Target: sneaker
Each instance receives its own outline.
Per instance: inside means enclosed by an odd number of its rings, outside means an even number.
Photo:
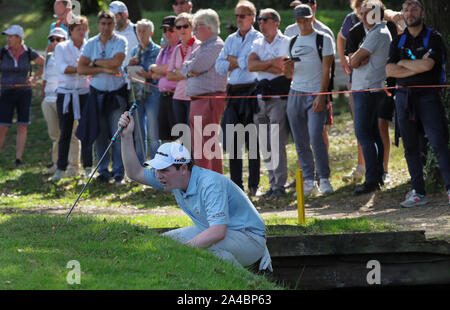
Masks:
[[[86,167],[85,170],[85,177],[88,178],[91,176],[92,172],[92,168],[90,167]]]
[[[361,181],[365,174],[365,166],[359,165],[357,165],[357,166],[353,168],[351,172],[348,174],[343,176],[342,179],[345,182],[350,182],[352,181],[357,183]]]
[[[285,185],[285,189],[294,188],[296,188],[296,179],[293,180],[293,181],[288,184]]]
[[[252,197],[256,196],[258,191],[258,188],[256,187],[251,187],[247,190],[249,190],[249,196]]]
[[[384,184],[389,184],[391,182],[391,178],[389,174],[390,173],[385,172],[382,177],[382,180]]]
[[[320,178],[320,191],[323,195],[327,194],[332,193],[334,192],[333,188],[329,180],[329,179],[322,178],[321,180]]]
[[[303,186],[304,197],[317,194],[319,191],[318,187],[316,182],[312,180],[305,180]]]
[[[376,183],[368,183],[364,182],[361,186],[356,187],[353,192],[353,196],[358,196],[364,194],[370,193],[380,189],[379,185]]]
[[[56,171],[57,170],[57,166],[55,165],[53,165],[49,167],[48,168],[45,173],[45,174],[49,175],[53,175]]]
[[[115,177],[114,180],[114,184],[118,185],[122,185],[125,184],[124,177]]]
[[[62,179],[62,175],[64,172],[64,171],[57,169],[54,174],[49,180],[55,182],[60,181]]]
[[[95,180],[99,183],[109,183],[110,178],[108,176],[102,175],[98,175]]]
[[[287,194],[286,193],[284,188],[281,188],[273,190],[271,195],[270,198],[278,198],[283,197]]]
[[[415,195],[415,190],[413,189],[408,192],[407,193],[405,196],[405,200],[408,200],[414,193]]]
[[[401,206],[405,208],[408,208],[417,206],[421,206],[427,204],[428,202],[425,197],[424,195],[419,194],[414,191],[416,190],[412,190],[411,193],[408,198],[404,201],[400,203]]]
[[[271,188],[263,194],[262,195],[263,198],[270,198],[272,195],[274,191],[273,192],[272,188]]]
[[[78,173],[76,169],[72,167],[71,167],[67,169],[65,173],[65,177],[69,178],[74,177],[78,175]]]

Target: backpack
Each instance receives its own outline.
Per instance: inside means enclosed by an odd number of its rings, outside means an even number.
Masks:
[[[31,76],[32,72],[32,68],[31,61],[32,61],[31,56],[31,49],[27,47],[27,48],[26,52],[29,60],[30,66],[29,76]],[[3,60],[3,58],[8,52],[8,51],[4,46],[0,51],[0,60]]]
[[[446,57],[447,59],[446,53],[445,46],[443,46],[442,61],[440,77],[439,81],[440,85],[445,85],[446,83]],[[423,46],[426,51],[428,47],[431,34],[434,30],[430,28],[427,28],[427,33],[425,37],[423,39]],[[405,46],[407,36],[406,33],[403,33],[400,38],[398,44],[398,48],[404,50],[404,44]],[[416,58],[411,52],[409,49],[407,53],[410,59],[415,60]]]
[[[321,63],[323,59],[323,49],[324,35],[320,33],[317,33],[316,40],[316,46],[320,59]],[[334,58],[331,67],[331,74],[329,83],[328,87],[328,91],[331,92],[332,91],[334,87],[335,69],[335,61]],[[299,35],[295,36],[296,37],[291,38],[289,46],[289,53],[291,58],[292,58],[292,54],[291,52],[294,45]]]

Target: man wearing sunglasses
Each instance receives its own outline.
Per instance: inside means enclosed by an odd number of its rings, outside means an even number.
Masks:
[[[286,58],[290,39],[279,31],[280,17],[279,12],[269,8],[260,11],[260,15],[257,19],[260,25],[260,29],[264,36],[254,42],[251,53],[248,59],[249,72],[257,72],[257,89],[259,110],[254,116],[255,123],[258,127],[259,134],[259,139],[263,156],[269,176],[270,189],[262,196],[268,198],[277,198],[285,195],[285,191],[284,186],[287,180],[287,167],[286,144],[289,132],[289,125],[286,116],[286,103],[287,97],[281,97],[278,95],[288,95],[291,81],[283,75],[283,63]],[[264,124],[268,127],[266,133],[262,137],[263,131],[259,126]],[[269,98],[261,97],[264,95],[269,95],[274,96]]]
[[[238,30],[227,38],[224,46],[216,62],[216,68],[217,72],[225,76],[229,74],[227,90],[227,96],[249,96],[252,92],[255,86],[256,72],[250,72],[248,69],[248,58],[253,44],[257,39],[264,38],[262,34],[253,28],[256,16],[256,9],[253,3],[246,1],[240,1],[235,8],[235,13]],[[226,137],[226,125],[236,125],[240,124],[245,127],[254,123],[253,116],[257,108],[257,103],[253,100],[236,98],[228,99],[226,110],[223,117],[222,124],[224,147],[226,151],[230,153],[230,174],[231,178],[240,188],[244,190],[242,177],[243,163],[242,153],[235,151],[242,149],[242,145],[238,145],[237,133],[234,137]],[[256,194],[260,179],[260,163],[259,150],[257,145],[256,150],[249,152],[249,172],[248,185],[249,191],[252,196]],[[245,141],[246,147],[250,150],[250,140],[247,132]],[[226,141],[230,141],[234,143],[234,148],[227,145]]]
[[[400,205],[406,208],[428,204],[425,195],[425,186],[423,172],[423,164],[419,140],[425,133],[437,158],[446,188],[449,204],[450,202],[450,152],[448,146],[449,133],[443,105],[440,98],[439,89],[431,87],[407,88],[409,86],[415,86],[438,85],[446,82],[441,79],[441,74],[445,73],[445,58],[446,53],[441,34],[424,25],[425,12],[422,3],[417,0],[406,0],[402,5],[403,14],[407,27],[402,35],[392,42],[386,71],[388,76],[397,78],[397,86],[403,86],[396,91],[395,106],[409,172],[411,177],[411,191],[407,193],[405,200]]]

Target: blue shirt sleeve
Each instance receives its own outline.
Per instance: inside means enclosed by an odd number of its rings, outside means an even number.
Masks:
[[[222,75],[227,75],[230,64],[226,59],[227,56],[231,54],[229,50],[230,50],[230,46],[232,43],[232,36],[229,36],[226,40],[224,46],[221,51],[216,61],[215,68],[218,73]]]
[[[160,190],[164,190],[164,188],[157,178],[156,175],[156,170],[153,168],[149,169],[145,169],[145,175],[147,183],[147,184],[155,189]]]

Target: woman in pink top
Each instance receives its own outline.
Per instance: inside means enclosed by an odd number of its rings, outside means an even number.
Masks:
[[[190,99],[185,93],[186,79],[181,73],[181,69],[185,59],[188,59],[193,50],[201,43],[193,35],[193,20],[192,15],[185,13],[180,13],[175,20],[175,25],[176,31],[181,41],[181,42],[176,48],[171,58],[167,73],[167,80],[177,82],[175,93],[173,97],[173,110],[176,123],[183,123],[189,125]]]

